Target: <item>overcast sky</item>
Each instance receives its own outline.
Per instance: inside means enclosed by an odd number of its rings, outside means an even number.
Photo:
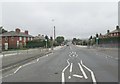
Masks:
[[[23,30],[29,30],[29,33],[34,36],[40,34],[51,36],[53,35],[53,26],[56,26],[56,34],[57,36],[61,35],[64,36],[69,39],[74,37],[79,38],[87,38],[91,35],[93,35],[96,33],[106,33],[106,31],[107,29],[114,30],[116,25],[118,24],[118,3],[116,2],[17,2],[11,2],[9,3],[2,3],[2,24],[4,27],[6,29],[12,31],[10,30],[15,30],[16,26],[17,27]],[[51,20],[54,19],[54,21]]]

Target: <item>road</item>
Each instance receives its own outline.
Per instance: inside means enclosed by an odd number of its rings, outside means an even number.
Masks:
[[[71,44],[70,46],[66,46],[58,50],[54,51],[48,55],[41,57],[29,63],[12,70],[8,72],[4,75],[3,73],[3,76],[2,81],[5,82],[58,82],[62,84],[64,84],[67,82],[89,82],[92,84],[96,84],[99,82],[118,82],[118,60],[114,59],[112,59],[95,50],[86,48],[78,47]]]

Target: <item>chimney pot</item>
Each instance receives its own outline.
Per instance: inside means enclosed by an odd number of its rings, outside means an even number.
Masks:
[[[110,30],[107,30],[107,33],[110,33]]]
[[[27,34],[28,36],[28,31],[26,30],[25,29],[25,34]]]
[[[116,26],[116,30],[120,29],[119,28],[119,26]]]
[[[17,27],[15,31],[18,33],[20,33],[20,29],[18,28]]]

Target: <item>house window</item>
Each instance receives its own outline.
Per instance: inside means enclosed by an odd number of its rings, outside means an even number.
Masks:
[[[5,41],[8,41],[8,37],[5,37]]]
[[[24,41],[26,41],[26,37],[24,37]]]
[[[14,39],[13,35],[11,38],[12,42]]]
[[[28,36],[28,42],[30,40]]]
[[[31,39],[32,40],[33,40],[32,36]]]
[[[22,37],[19,37],[19,40],[22,41]]]

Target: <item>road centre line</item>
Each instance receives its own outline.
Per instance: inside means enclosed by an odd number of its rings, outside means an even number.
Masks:
[[[82,70],[82,73],[85,79],[89,79],[88,78],[85,72],[80,64],[80,63],[77,64],[79,65],[81,72]]]
[[[91,70],[83,64],[82,59],[81,61],[81,65],[85,68],[90,72],[91,72],[91,74],[92,80],[94,84],[97,84],[95,76],[92,70]]]
[[[70,74],[72,71],[73,63],[71,63],[70,70]]]
[[[66,69],[70,66],[69,59],[67,61],[68,65],[63,69],[62,74],[62,84],[66,83],[65,82],[65,77],[64,73]]]

